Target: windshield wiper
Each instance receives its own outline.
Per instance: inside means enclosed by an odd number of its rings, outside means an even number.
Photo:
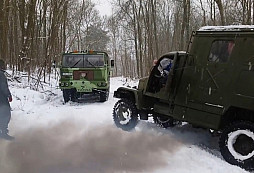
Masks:
[[[71,68],[75,67],[82,59],[79,59],[74,65],[69,68]]]
[[[98,68],[88,60],[88,58],[85,58],[88,63],[95,68]]]

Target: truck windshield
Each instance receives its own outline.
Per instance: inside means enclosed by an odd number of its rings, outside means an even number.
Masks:
[[[103,67],[104,65],[104,60],[103,55],[64,55],[63,58],[63,67],[74,68],[86,68],[99,67]]]

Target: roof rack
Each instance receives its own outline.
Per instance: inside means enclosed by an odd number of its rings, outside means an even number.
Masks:
[[[230,25],[226,26],[206,26],[202,27],[197,31],[254,31],[254,25]]]

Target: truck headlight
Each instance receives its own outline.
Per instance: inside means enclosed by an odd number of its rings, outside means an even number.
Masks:
[[[101,84],[102,88],[103,87],[107,86],[107,83],[103,82]]]
[[[97,86],[102,87],[108,86],[106,85],[108,84],[104,82],[101,82],[97,83]]]
[[[62,75],[65,76],[72,76],[72,73],[68,72],[70,73],[66,72],[63,72]]]

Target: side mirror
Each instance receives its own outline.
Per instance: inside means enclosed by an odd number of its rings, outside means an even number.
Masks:
[[[114,67],[114,60],[110,60],[111,66],[112,67]]]

